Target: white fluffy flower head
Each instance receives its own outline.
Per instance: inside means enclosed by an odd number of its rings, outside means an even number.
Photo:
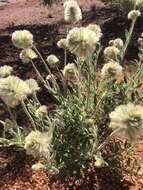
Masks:
[[[121,105],[116,108],[110,115],[110,117],[111,121],[110,126],[113,130],[117,130],[118,132],[123,134],[131,140],[136,140],[137,137],[143,135],[143,107],[139,105],[135,105],[131,103],[126,104],[128,105]]]
[[[106,47],[104,51],[104,55],[106,59],[111,60],[116,60],[117,57],[120,53],[120,51],[117,47],[113,46],[108,46],[110,47]]]
[[[0,69],[0,78],[6,77],[10,75],[11,75],[12,71],[13,73],[13,68],[11,66],[5,65],[3,66],[1,66]]]
[[[0,96],[1,98],[8,106],[13,107],[14,107],[19,104],[21,100],[25,99],[27,95],[31,94],[31,91],[29,87],[26,83],[26,82],[17,77],[13,76],[8,76],[8,77],[0,79]]]
[[[43,105],[41,106],[37,109],[35,113],[36,117],[46,117],[48,115],[48,111],[47,106]]]
[[[141,15],[141,12],[138,10],[133,10],[129,12],[128,15],[128,19],[133,20],[134,20]]]
[[[60,39],[57,43],[57,46],[60,48],[67,49],[68,48],[67,39],[66,38],[62,38],[64,39]]]
[[[66,65],[65,66],[62,72],[65,77],[66,77],[70,74],[74,74],[75,73],[77,69],[74,63],[70,63]]]
[[[29,79],[25,81],[29,87],[32,93],[35,93],[40,90],[40,88],[36,80],[32,79]]]
[[[113,46],[119,49],[123,48],[124,44],[122,39],[120,38],[116,38],[115,40],[111,40],[109,41],[109,45]]]
[[[76,27],[69,31],[69,32],[67,36],[68,46],[69,50],[73,53],[79,57],[86,57],[92,53],[95,49],[95,47],[99,40],[99,38],[97,37],[95,32],[90,30],[87,28],[83,27],[79,28]]]
[[[139,37],[137,41],[140,46],[143,47],[143,38],[141,36],[140,39]]]
[[[28,63],[32,60],[37,58],[38,57],[36,53],[31,49],[29,48],[30,49],[25,49],[21,51],[20,55],[20,59],[21,59],[23,63]]]
[[[94,32],[95,32],[97,39],[98,37],[99,41],[102,36],[103,35],[101,29],[99,25],[95,24],[89,24],[87,27],[88,29]]]
[[[39,131],[33,131],[31,132],[30,132],[28,136],[25,139],[25,144],[24,148],[25,148],[27,154],[29,155],[33,155],[35,157],[42,157],[49,158],[50,154],[50,145],[52,137],[52,133],[50,134],[46,133],[48,132],[43,132],[43,133]]]
[[[46,169],[44,165],[41,163],[37,163],[33,165],[32,166],[32,170],[35,171],[42,170]]]
[[[95,167],[97,168],[101,168],[105,166],[105,161],[104,160],[99,158],[99,159],[96,160],[94,164]]]
[[[33,36],[30,31],[26,30],[18,30],[12,33],[12,41],[15,47],[19,48],[20,49],[24,49],[32,47],[33,43]]]
[[[81,10],[79,6],[75,0],[67,0],[64,4],[65,11],[64,12],[64,18],[66,22],[77,22],[81,20],[82,18],[82,14]]]
[[[46,78],[46,80],[53,81],[51,80],[55,79],[55,76],[52,74],[48,74]]]
[[[142,8],[143,6],[143,0],[136,0],[136,5],[140,8]]]
[[[117,77],[121,75],[122,73],[122,69],[123,69],[121,65],[119,65],[119,63],[111,61],[107,63],[103,66],[103,67],[101,71],[101,76],[104,78],[113,77]]]
[[[59,63],[59,59],[54,55],[52,55],[54,54],[50,55],[47,57],[47,61],[50,66],[54,66],[58,64]]]

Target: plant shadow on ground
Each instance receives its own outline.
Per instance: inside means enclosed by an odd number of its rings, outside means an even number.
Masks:
[[[51,190],[54,189],[59,189],[57,188],[63,185],[66,188],[64,189],[75,190],[108,190],[106,189],[115,190],[129,190],[130,185],[132,185],[131,183],[125,180],[123,180],[121,175],[114,170],[108,167],[104,168],[97,168],[94,170],[88,173],[87,176],[81,177],[80,178],[76,177],[64,177],[60,175],[52,177],[51,181],[50,179],[51,186]],[[58,181],[55,183],[53,182]]]
[[[46,181],[47,185],[47,190],[50,188],[50,190],[54,190],[56,189],[61,190],[65,189],[72,190],[105,190],[109,189],[112,190],[128,190],[131,183],[128,182],[122,179],[122,176],[117,172],[109,167],[105,167],[107,168],[102,168],[92,169],[88,174],[88,175],[77,177],[64,177],[66,176],[60,174],[55,176],[46,176],[47,174],[44,175],[47,177],[44,177]],[[20,151],[15,149],[15,147],[9,147],[5,148],[1,148],[0,151],[0,174],[1,178],[0,183],[0,188],[1,190],[5,190],[5,185],[8,181],[10,184],[14,184],[17,179],[21,180],[21,183],[31,183],[31,181],[35,179],[31,179],[33,174],[31,169],[31,165],[36,161],[31,157],[26,155],[24,151]],[[40,184],[39,189],[42,189],[42,184]],[[25,190],[23,186],[23,189],[21,188],[20,190]],[[37,174],[41,176],[41,173]]]

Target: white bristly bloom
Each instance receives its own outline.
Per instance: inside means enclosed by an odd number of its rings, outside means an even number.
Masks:
[[[44,170],[45,168],[45,166],[41,163],[37,163],[33,165],[32,164],[32,169],[33,171]]]
[[[110,46],[114,46],[119,49],[123,48],[124,44],[122,39],[120,38],[118,38],[114,40],[110,40],[109,43]]]
[[[128,19],[133,20],[134,20],[141,15],[141,12],[138,10],[133,10],[129,12],[128,15]]]
[[[94,164],[94,165],[96,168],[100,168],[104,167],[108,165],[107,162],[105,162],[101,154],[101,152],[97,152],[97,154],[95,156],[95,160],[96,160]]]
[[[52,81],[51,80],[55,79],[55,76],[53,74],[49,74],[48,76],[47,74],[46,80]]]
[[[6,77],[10,75],[11,75],[12,71],[13,73],[13,68],[11,66],[5,65],[3,66],[1,66],[0,69],[0,78]]]
[[[77,69],[74,63],[70,63],[66,65],[65,64],[64,70],[63,68],[62,72],[65,77],[69,74],[74,74],[75,73]]]
[[[137,41],[140,46],[143,47],[143,38],[140,37],[140,39],[139,37]]]
[[[67,0],[64,4],[64,10],[65,8],[64,13],[64,18],[66,22],[77,22],[81,20],[82,20],[82,13],[80,8],[78,4],[75,0]]]
[[[31,48],[33,44],[33,36],[30,31],[26,30],[18,30],[12,33],[12,41],[15,47],[19,48],[20,49],[24,49]]]
[[[110,123],[110,127],[114,130],[120,133],[125,135],[127,137],[132,141],[136,140],[138,136],[143,136],[143,107],[139,105],[135,105],[131,103],[126,104],[128,105],[121,105],[115,108],[115,110],[110,114],[110,118],[111,122]]]
[[[41,106],[36,110],[35,115],[37,117],[46,117],[48,114],[47,106],[43,105]]]
[[[98,168],[102,168],[104,166],[105,162],[103,159],[97,159],[94,164],[95,167]]]
[[[29,87],[32,93],[35,93],[40,90],[40,86],[39,88],[37,81],[33,79],[29,79],[25,81]]]
[[[42,157],[49,158],[50,156],[50,147],[52,136],[52,130],[50,135],[46,132],[35,131],[31,131],[27,137],[25,139],[25,144],[24,148],[25,148],[27,154],[29,155],[33,155],[35,157]]]
[[[67,49],[68,48],[67,39],[65,38],[66,39],[61,39],[57,42],[57,46],[60,48]]]
[[[47,57],[47,61],[50,66],[54,66],[59,63],[59,59],[54,55],[50,55]]]
[[[79,28],[76,27],[69,31],[69,32],[67,36],[68,47],[72,54],[73,52],[76,56],[85,58],[86,57],[90,55],[94,52],[96,44],[100,41],[99,37],[97,37],[95,32],[90,30],[87,28],[83,27]]]
[[[103,67],[101,71],[101,76],[104,78],[112,77],[116,77],[121,76],[122,72],[123,69],[121,65],[119,65],[119,63],[111,61],[107,63],[103,66]]]
[[[94,32],[95,32],[96,35],[99,40],[100,40],[100,39],[102,36],[103,35],[101,29],[99,25],[95,24],[89,24],[87,27],[88,29]]]
[[[31,95],[31,91],[29,87],[26,83],[26,82],[17,77],[13,76],[8,76],[8,77],[0,79],[0,97],[8,106],[13,107],[14,107],[19,104],[21,100],[24,100],[30,93]]]
[[[136,5],[140,8],[142,8],[143,6],[143,0],[136,0]]]
[[[110,47],[106,47],[104,51],[104,55],[106,59],[112,60],[116,60],[116,59],[120,53],[120,51],[117,47],[113,46],[108,46]]]
[[[20,59],[21,59],[23,63],[28,63],[33,60],[37,58],[38,57],[36,53],[31,49],[29,48],[30,49],[25,49],[21,51],[20,55]]]

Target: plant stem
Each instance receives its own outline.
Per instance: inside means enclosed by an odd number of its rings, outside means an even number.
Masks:
[[[31,122],[33,127],[34,127],[35,131],[36,130],[36,126],[34,121],[26,106],[24,101],[22,100],[21,99],[21,104],[25,113]]]
[[[102,95],[96,106],[96,110],[97,109],[104,99],[105,97],[108,93],[108,91],[105,91]]]
[[[137,79],[141,76],[139,75],[142,74],[142,68],[143,68],[142,64],[140,65],[139,66],[139,67],[133,76],[130,80],[128,87],[126,91],[126,93],[127,95],[129,91],[132,86],[132,85],[135,81]]]
[[[41,60],[44,65],[46,70],[47,70],[48,74],[52,75],[51,71],[48,66],[44,59],[43,58],[41,54],[36,47],[36,46],[33,45],[33,48],[35,51],[39,56]],[[54,77],[52,82],[56,84],[55,85],[57,88],[58,90],[59,87],[56,80],[55,81]]]
[[[50,127],[52,127],[52,123],[50,118],[49,117],[48,115],[46,118],[48,120],[49,126]]]
[[[88,84],[87,89],[88,87],[87,92],[87,103],[86,108],[88,111],[90,99],[90,96],[91,92],[90,94],[91,90],[91,85],[92,71],[92,63],[91,59],[92,60],[90,55],[87,59],[88,71],[87,76],[88,74],[87,78],[88,76],[87,81],[87,86]]]
[[[46,83],[44,79],[36,67],[33,61],[31,59],[31,63],[37,75],[43,84],[47,84]]]
[[[1,120],[0,119],[0,124],[2,124],[3,128],[2,137],[5,138],[5,122]]]
[[[137,18],[133,19],[135,20],[132,20],[131,26],[129,30],[128,36],[126,37],[126,41],[124,47],[122,51],[121,62],[122,65],[124,60],[124,59],[127,49],[132,37],[133,32]]]
[[[11,110],[11,109],[7,104],[7,109],[10,115],[10,117],[14,124],[17,126],[17,122],[15,117]]]
[[[75,76],[77,80],[78,86],[78,97],[82,96],[81,95],[81,85],[82,87],[81,80],[82,82],[81,78],[82,76],[81,71],[81,67],[79,58],[77,58],[77,72],[75,72]]]
[[[5,123],[5,122],[1,120],[0,119],[0,122],[4,127]]]
[[[44,65],[48,73],[48,74],[52,74],[47,64],[43,58],[41,54],[37,48],[35,48],[37,47],[33,45],[33,48],[37,54],[38,54]]]
[[[36,73],[40,80],[44,85],[49,92],[53,94],[54,94],[54,92],[51,88],[49,82],[44,80],[44,79],[38,70],[32,60],[31,62],[33,67]]]
[[[67,50],[65,48],[64,53],[64,67],[67,63]]]
[[[37,97],[36,93],[33,94],[33,95],[36,102],[40,105],[41,105],[41,104]]]
[[[97,151],[100,151],[103,147],[104,149],[104,147],[109,141],[113,135],[117,132],[119,131],[117,130],[116,130],[112,132],[106,139],[97,149]]]

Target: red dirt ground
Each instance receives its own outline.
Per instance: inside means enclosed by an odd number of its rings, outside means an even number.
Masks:
[[[63,19],[63,3],[54,4],[51,8],[47,6],[43,6],[42,4],[43,3],[38,0],[17,0],[17,2],[13,4],[9,4],[5,6],[1,6],[0,9],[0,29],[3,29],[10,26],[37,24],[47,24],[53,22],[57,22]],[[86,11],[90,9],[90,6],[94,4],[99,8],[103,7],[104,5],[101,1],[97,0],[78,0],[79,3],[83,9],[83,11],[86,10]]]

